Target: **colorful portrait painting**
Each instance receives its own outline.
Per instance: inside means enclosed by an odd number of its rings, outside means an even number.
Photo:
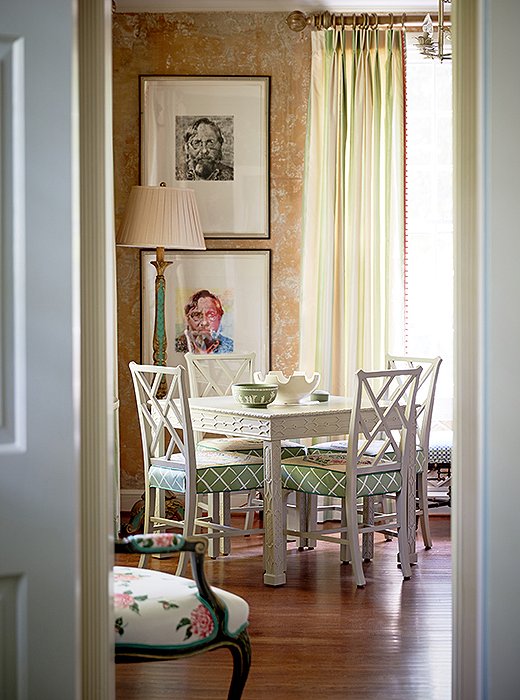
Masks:
[[[165,271],[165,296],[164,313],[167,342],[167,362],[169,366],[185,365],[184,355],[188,352],[217,356],[224,353],[255,353],[257,371],[267,371],[270,365],[270,250],[220,249],[210,251],[165,251],[165,259],[172,263]],[[156,309],[155,283],[156,269],[153,263],[156,259],[156,250],[142,250],[141,255],[141,275],[142,287],[141,310],[141,357],[144,364],[153,361],[153,343]]]
[[[176,309],[177,318],[182,318],[181,322],[176,322],[175,351],[181,353],[190,352],[198,354],[217,354],[230,353],[234,351],[234,342],[232,337],[232,320],[231,305],[228,294],[217,294],[207,289],[200,289],[189,295],[179,295],[179,301],[183,296],[186,301],[182,309]]]

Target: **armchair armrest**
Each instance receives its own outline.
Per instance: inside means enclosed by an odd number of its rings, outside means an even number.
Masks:
[[[202,536],[183,536],[170,533],[154,533],[156,534],[133,535],[115,542],[115,553],[122,553],[126,552],[143,554],[181,552],[186,551],[190,554],[190,558],[193,577],[197,585],[200,595],[211,607],[220,619],[225,617],[225,611],[207,582],[204,569],[204,559],[208,546],[208,539]]]

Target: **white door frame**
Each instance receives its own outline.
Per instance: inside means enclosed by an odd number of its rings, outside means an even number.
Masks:
[[[456,394],[454,468],[454,560],[453,579],[454,595],[453,696],[458,700],[517,698],[520,685],[520,607],[518,591],[520,576],[520,554],[516,495],[519,470],[517,448],[520,384],[519,354],[520,342],[520,243],[519,132],[520,102],[517,31],[520,21],[520,3],[516,0],[457,0],[453,4],[455,35],[454,49],[456,316]]]
[[[481,384],[482,362],[482,279],[481,256],[482,251],[481,172],[480,146],[482,138],[481,129],[480,85],[482,78],[480,61],[480,14],[473,0],[456,0],[452,13],[454,29],[453,94],[454,116],[454,189],[455,341],[454,345],[455,395],[452,498],[453,588],[453,655],[452,696],[458,700],[481,700],[482,625],[481,608],[482,574],[481,552],[482,532],[482,510],[480,506],[482,483],[482,403]]]
[[[113,626],[110,605],[109,575],[113,557],[113,356],[114,352],[113,293],[114,265],[112,185],[111,54],[111,0],[1,0],[0,67],[2,74],[0,153],[0,307],[0,529],[3,539],[0,573],[0,696],[21,700],[29,698],[112,698],[114,693]]]
[[[113,561],[114,507],[119,467],[116,423],[114,419],[115,405],[115,246],[113,204],[112,109],[112,0],[78,0],[79,107],[80,184],[81,336],[81,501],[81,572],[82,604],[81,609],[82,697],[110,699],[114,696],[115,672],[113,657],[114,633],[112,615],[112,602],[109,596],[109,576]]]

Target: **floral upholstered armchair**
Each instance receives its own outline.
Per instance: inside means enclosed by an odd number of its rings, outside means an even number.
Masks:
[[[246,601],[236,595],[217,588],[210,588],[206,580],[203,567],[205,553],[207,549],[207,539],[203,537],[184,537],[174,534],[159,533],[133,536],[116,543],[116,552],[159,553],[187,551],[190,555],[194,580],[149,569],[125,566],[115,566],[113,572],[113,588],[116,662],[154,661],[178,658],[222,647],[230,648],[233,659],[233,672],[227,700],[240,700],[250,668],[250,642],[247,630],[249,607]]]

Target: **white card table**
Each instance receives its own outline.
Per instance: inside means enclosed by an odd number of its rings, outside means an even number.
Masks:
[[[189,399],[193,430],[239,437],[257,438],[263,440],[264,474],[264,583],[273,586],[286,584],[286,554],[285,515],[283,507],[281,479],[281,440],[334,436],[348,433],[352,407],[352,398],[331,396],[327,402],[305,402],[295,405],[270,405],[263,408],[240,405],[230,396],[193,398]],[[412,563],[416,562],[415,545],[415,455],[411,455],[407,489],[407,535]]]

